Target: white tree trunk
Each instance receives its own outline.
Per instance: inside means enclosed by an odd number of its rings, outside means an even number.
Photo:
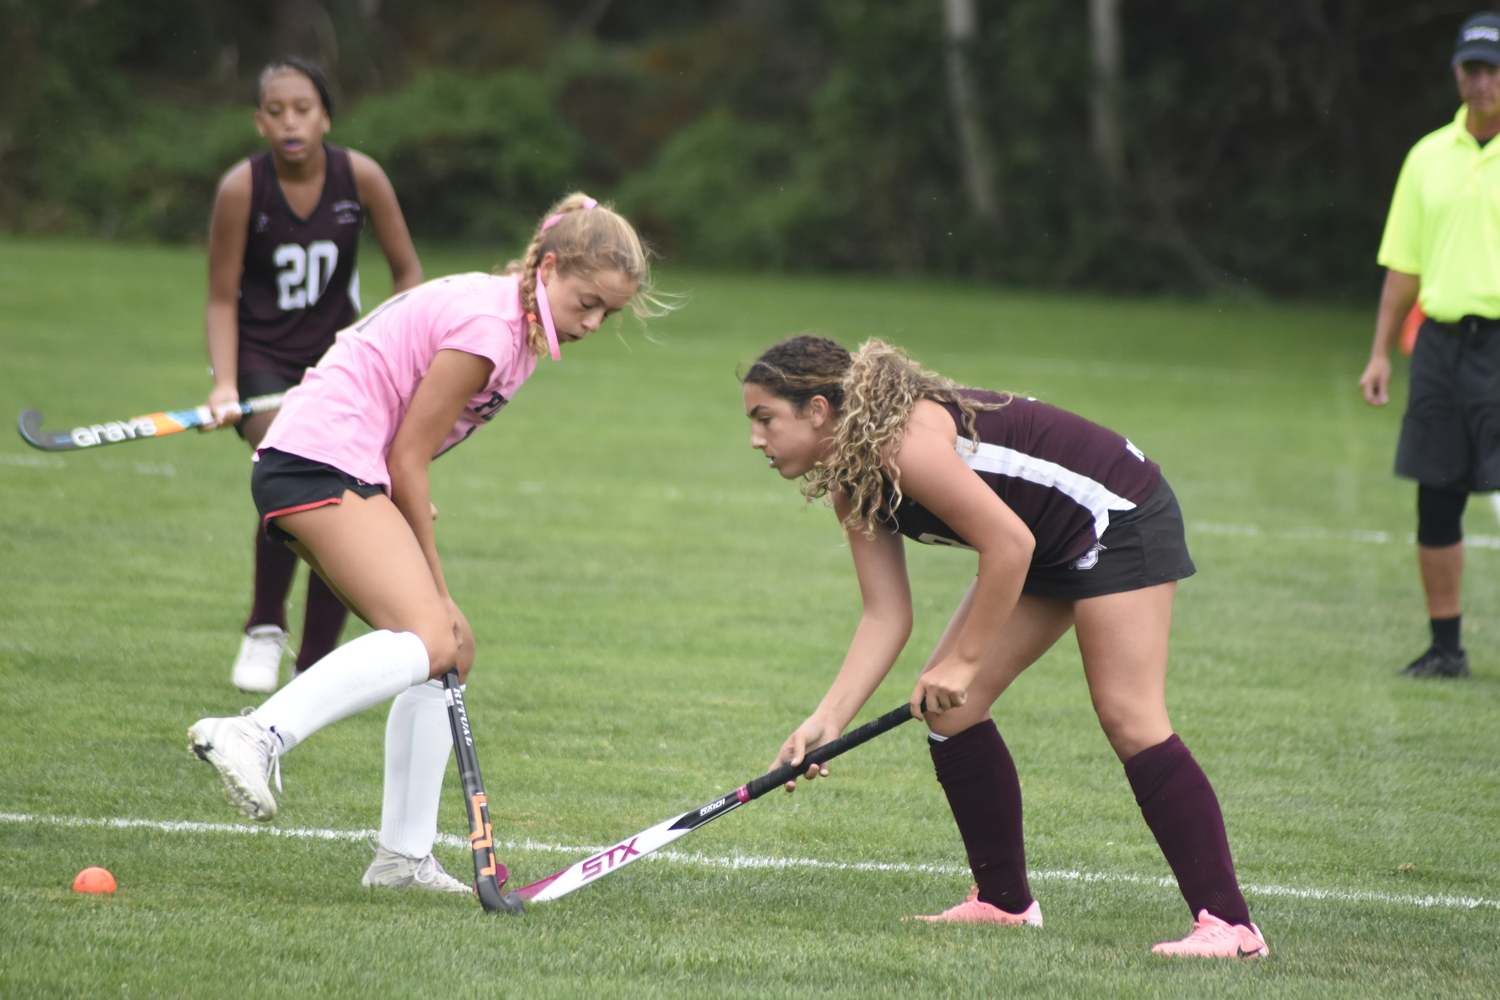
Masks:
[[[1119,10],[1120,0],[1089,0],[1093,86],[1091,103],[1092,117],[1092,143],[1108,201],[1113,205],[1117,203],[1125,183],[1125,163],[1123,138],[1119,115],[1119,93],[1122,68],[1122,45]]]
[[[275,11],[275,38],[281,55],[296,55],[313,59],[321,63],[331,80],[337,81],[340,55],[336,31],[327,10],[319,0],[277,0]]]
[[[977,17],[974,0],[943,0],[945,17],[946,73],[950,102],[959,143],[959,157],[964,183],[972,209],[979,218],[990,223],[998,221],[999,214],[986,142],[980,114],[977,90],[969,63],[969,55],[977,35]]]

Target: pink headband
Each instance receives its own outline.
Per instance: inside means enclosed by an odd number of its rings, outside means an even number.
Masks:
[[[563,212],[548,217],[541,225],[540,230],[545,231],[558,222],[566,215],[571,213]],[[598,203],[596,199],[586,197],[581,210],[591,210],[597,207]]]
[[[561,361],[559,343],[545,285],[538,270],[535,283],[535,292],[541,321],[543,325],[551,357],[555,361]],[[562,219],[568,213],[564,212],[549,217],[541,223],[540,231],[545,231]],[[598,204],[596,199],[586,198],[580,210],[586,211],[594,209]],[[535,316],[528,314],[528,320],[536,320]]]

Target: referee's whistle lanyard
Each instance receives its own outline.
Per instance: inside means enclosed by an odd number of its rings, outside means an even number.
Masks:
[[[535,292],[538,309],[552,359],[560,362],[560,351],[558,338],[545,285],[538,269],[535,280]]]

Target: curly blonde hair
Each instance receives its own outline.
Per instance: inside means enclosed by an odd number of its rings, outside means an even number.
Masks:
[[[591,275],[613,271],[623,273],[638,286],[628,305],[637,319],[665,315],[677,306],[656,293],[651,280],[649,261],[652,253],[625,218],[581,192],[573,192],[554,204],[540,221],[523,256],[506,264],[502,274],[520,274],[520,295],[523,308],[530,318],[526,344],[538,358],[549,353],[545,331],[541,321],[536,294],[537,270],[547,253],[555,254],[559,275]],[[557,215],[562,217],[544,230],[545,221]]]
[[[823,395],[838,417],[831,456],[806,474],[801,489],[809,499],[839,494],[849,499],[851,509],[844,521],[846,529],[873,536],[876,522],[890,518],[903,499],[899,470],[893,460],[918,399],[926,399],[958,406],[968,438],[977,442],[976,413],[1001,408],[1014,397],[1004,392],[1000,403],[984,402],[963,393],[965,387],[914,362],[903,350],[872,337],[853,354],[828,338],[802,334],[774,345],[748,367],[740,381],[760,386],[793,404],[800,415],[814,396]]]

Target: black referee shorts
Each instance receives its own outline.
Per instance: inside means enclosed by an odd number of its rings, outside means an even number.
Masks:
[[[1409,400],[1403,419],[1395,460],[1395,473],[1434,488],[1463,493],[1500,490],[1500,321],[1469,317],[1451,325],[1427,319],[1421,328],[1411,360]]]
[[[1079,600],[1146,588],[1192,576],[1196,571],[1186,546],[1183,516],[1173,492],[1163,477],[1148,498],[1130,511],[1113,513],[1100,542],[1101,547],[1068,564],[1030,569],[1023,585],[1023,593],[1033,596],[1066,600]]]

